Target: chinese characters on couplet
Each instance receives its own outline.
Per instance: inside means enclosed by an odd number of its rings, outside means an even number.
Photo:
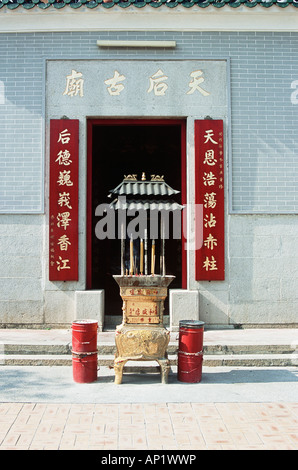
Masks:
[[[49,278],[51,281],[60,280],[78,280],[78,120],[51,120],[50,137],[50,195],[49,202],[50,208],[49,231]],[[74,89],[75,85],[69,77],[69,85]],[[79,87],[73,93],[79,92]]]
[[[147,92],[149,94],[153,94],[156,96],[165,96],[169,86],[167,81],[169,77],[165,74],[163,70],[159,69],[146,79],[150,83]],[[66,85],[63,94],[64,95],[72,97],[76,96],[83,97],[84,95],[84,78],[82,73],[72,70],[71,74],[66,76]],[[106,79],[104,81],[107,91],[110,96],[119,96],[125,87],[124,81],[128,78],[119,72],[116,69],[113,76]],[[191,95],[196,92],[197,92],[206,97],[210,95],[210,94],[202,85],[205,81],[202,70],[197,70],[190,73],[190,80],[188,84],[188,88],[187,95]],[[184,84],[185,88],[187,90],[187,83]],[[131,80],[135,80],[134,76]]]
[[[223,138],[223,120],[196,120],[195,125],[196,179],[196,204],[203,204],[203,243],[201,249],[196,252],[196,280],[224,280],[225,257],[224,254],[224,161]]]

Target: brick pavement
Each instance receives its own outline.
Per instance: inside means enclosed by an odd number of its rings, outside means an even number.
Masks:
[[[126,404],[56,404],[34,403],[0,403],[0,450],[73,450],[77,449],[90,450],[175,450],[179,451],[196,450],[298,450],[298,403],[206,403]]]

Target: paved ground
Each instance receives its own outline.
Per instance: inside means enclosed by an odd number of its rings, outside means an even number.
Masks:
[[[114,385],[114,372],[105,367],[99,368],[97,381],[89,384],[78,384],[73,381],[71,366],[59,366],[55,367],[39,366],[5,366],[0,368],[0,403],[9,402],[44,403],[100,404],[159,403],[176,403],[195,402],[199,403],[224,402],[230,403],[261,402],[281,402],[293,403],[298,402],[298,367],[278,368],[255,368],[203,367],[202,379],[200,383],[182,383],[177,380],[176,368],[172,367],[168,384],[160,384],[160,374],[132,374],[124,373],[121,385]]]
[[[34,449],[36,450],[57,449],[112,450],[178,450],[188,452],[201,449],[212,450],[298,450],[298,404],[281,403],[165,403],[85,404],[4,403],[0,405],[0,421],[1,425],[0,438],[0,450]]]
[[[0,450],[29,449],[55,449],[126,450],[133,449],[186,451],[204,449],[229,449],[298,450],[298,367],[261,369],[239,368],[203,368],[202,381],[196,385],[177,382],[175,370],[170,375],[168,385],[161,384],[158,374],[139,375],[125,374],[121,385],[115,385],[113,371],[99,370],[98,380],[90,384],[73,383],[71,367],[4,367],[0,368]]]

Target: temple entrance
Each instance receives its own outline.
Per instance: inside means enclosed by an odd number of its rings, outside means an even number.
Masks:
[[[89,119],[88,124],[88,152],[87,211],[87,289],[105,289],[105,315],[122,315],[122,303],[119,293],[119,287],[112,276],[120,273],[120,266],[121,258],[120,254],[121,244],[117,236],[117,225],[115,239],[106,238],[101,240],[96,237],[95,230],[99,217],[95,215],[95,211],[99,204],[113,202],[108,197],[109,191],[116,187],[123,179],[124,175],[137,174],[139,180],[144,172],[149,181],[152,174],[159,175],[164,175],[165,180],[171,187],[180,191],[176,198],[177,202],[185,205],[186,199],[185,170],[185,120],[163,120],[159,119],[145,120]],[[178,240],[168,239],[166,243],[166,274],[177,276],[170,288],[186,288],[186,254],[183,248],[183,239]],[[165,315],[168,314],[168,300],[165,306]]]

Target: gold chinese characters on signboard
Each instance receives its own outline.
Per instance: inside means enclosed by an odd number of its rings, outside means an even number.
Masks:
[[[149,85],[147,89],[148,94],[153,94],[156,96],[165,96],[170,85],[167,82],[169,77],[160,69],[159,69],[149,77],[145,77],[148,82],[149,80]],[[84,82],[85,80],[82,73],[73,69],[70,74],[66,76],[66,83],[63,95],[73,97],[75,96],[84,97]],[[204,77],[204,72],[201,70],[195,70],[190,73],[188,88],[187,95],[191,95],[197,92],[206,98],[211,93],[201,86],[205,80]],[[125,88],[125,84],[123,82],[128,78],[115,69],[113,76],[108,78],[103,81],[110,96],[119,96]],[[187,82],[185,85],[185,90],[187,90]]]

